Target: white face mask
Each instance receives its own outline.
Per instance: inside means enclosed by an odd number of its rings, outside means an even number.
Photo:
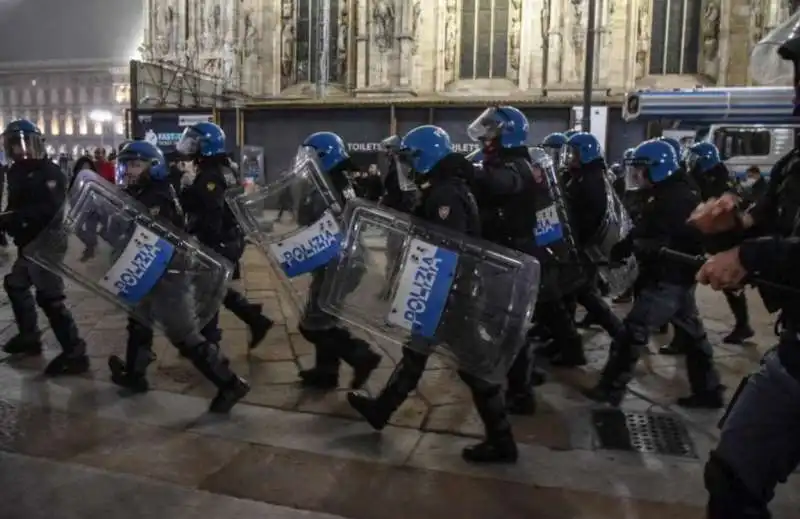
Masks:
[[[742,182],[742,186],[747,188],[751,187],[756,183],[757,179],[753,178],[747,178]]]

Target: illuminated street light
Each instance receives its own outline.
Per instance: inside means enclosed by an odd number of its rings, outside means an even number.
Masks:
[[[90,112],[89,117],[93,122],[102,123],[110,122],[113,117],[110,111],[104,110],[94,110]]]

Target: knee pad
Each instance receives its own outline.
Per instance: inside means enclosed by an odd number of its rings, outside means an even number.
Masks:
[[[708,513],[708,519],[770,519],[771,515],[764,499],[754,496],[741,480],[732,468],[713,450],[704,468],[704,483],[709,494]]]

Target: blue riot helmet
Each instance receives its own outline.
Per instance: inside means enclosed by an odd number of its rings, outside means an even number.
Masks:
[[[687,165],[691,171],[696,169],[700,173],[705,173],[714,167],[722,163],[718,148],[713,143],[707,142],[702,142],[692,145],[689,149]]]
[[[635,152],[635,148],[628,148],[623,154],[623,162],[627,161],[633,158]]]
[[[564,133],[555,132],[546,136],[542,143],[541,143],[540,147],[550,150],[561,150],[564,145],[566,145],[568,138]]]
[[[670,137],[660,137],[656,140],[659,140],[668,144],[672,147],[679,162],[680,163],[683,158],[684,153],[683,152],[683,147],[677,139]]]
[[[221,127],[211,122],[201,122],[192,125],[186,128],[176,146],[176,150],[182,155],[193,158],[218,156],[226,154],[226,139],[225,134]]]
[[[448,133],[441,128],[433,125],[424,125],[411,130],[402,138],[402,145],[403,151],[415,173],[427,176],[440,161],[453,152],[452,144]]]
[[[568,138],[566,145],[566,153],[564,165],[568,167],[576,167],[588,164],[598,159],[602,159],[602,151],[601,146],[598,140],[593,134],[585,132],[578,132]]]
[[[514,148],[527,146],[529,130],[529,124],[526,116],[517,108],[510,106],[489,107],[467,127],[467,135],[474,141],[482,144],[484,153],[494,152],[498,148]]]
[[[24,119],[20,119],[11,122],[6,126],[2,134],[4,151],[7,158],[12,161],[19,161],[29,159],[43,159],[46,155],[45,139],[43,134],[37,126],[29,120]]]
[[[165,180],[169,172],[166,159],[162,151],[156,146],[146,141],[132,141],[119,152],[117,159],[117,183],[121,185],[131,185],[150,180]]]
[[[633,157],[629,161],[631,166],[626,173],[626,189],[631,190],[639,190],[660,183],[673,175],[680,167],[674,148],[663,140],[657,139],[643,142],[635,149]]]
[[[335,133],[331,132],[317,132],[308,136],[302,144],[302,148],[313,150],[321,168],[323,173],[330,173],[339,168],[349,161],[350,157],[343,139]]]

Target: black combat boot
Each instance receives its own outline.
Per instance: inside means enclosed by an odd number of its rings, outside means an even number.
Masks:
[[[108,358],[108,366],[110,370],[112,383],[133,393],[146,393],[150,388],[146,376],[142,373],[137,373],[132,371],[128,371],[126,364],[120,357],[113,355]]]
[[[45,374],[49,376],[70,375],[76,375],[88,372],[90,366],[89,359],[86,353],[86,344],[80,337],[77,326],[70,312],[62,300],[55,300],[47,301],[39,300],[38,302],[49,322],[55,336],[64,351],[49,363],[45,370]]]
[[[224,306],[234,314],[239,319],[247,325],[250,333],[250,337],[249,348],[255,348],[264,339],[274,323],[262,313],[262,305],[250,303],[243,295],[230,288],[227,292],[223,302]]]
[[[204,376],[217,387],[218,393],[213,399],[209,407],[209,412],[220,414],[228,413],[235,404],[249,392],[250,388],[246,381],[237,376],[230,368],[228,359],[223,356],[218,345],[210,342],[204,342],[194,347],[181,346],[181,351]]]
[[[742,290],[738,292],[732,292],[726,291],[724,294],[734,316],[735,320],[735,328],[723,339],[723,343],[741,345],[746,341],[754,336],[754,331],[750,325],[749,314],[745,292]]]
[[[355,337],[351,337],[348,342],[339,345],[340,358],[352,367],[353,371],[353,376],[350,385],[351,389],[357,390],[362,388],[369,378],[373,371],[377,368],[381,361],[382,356],[371,350],[369,343],[361,339]]]
[[[43,347],[38,333],[31,335],[24,335],[18,334],[13,337],[3,345],[2,350],[6,353],[12,355],[22,355],[37,356],[42,354]]]
[[[687,376],[692,393],[690,396],[678,399],[677,404],[682,407],[689,408],[712,409],[720,409],[725,407],[724,394],[725,387],[721,384],[719,375],[713,363],[713,350],[705,335],[694,344],[687,348],[686,359]]]
[[[617,408],[622,402],[625,396],[627,385],[632,378],[632,371],[638,359],[637,348],[626,341],[613,341],[609,348],[609,357],[604,367],[597,385],[592,388],[581,390],[583,395],[593,401],[600,403],[606,403]]]
[[[485,441],[464,448],[462,454],[463,460],[474,463],[515,463],[518,458],[518,451],[508,419],[502,389],[498,386],[490,386],[467,375],[460,373],[461,377],[470,388],[476,409],[484,424],[486,437]]]
[[[357,391],[348,393],[347,399],[351,406],[375,429],[380,431],[385,427],[392,415],[402,404],[416,387],[424,370],[426,358],[416,353],[407,354],[404,350],[404,356],[395,368],[389,380],[377,398],[370,398],[365,392]]]

